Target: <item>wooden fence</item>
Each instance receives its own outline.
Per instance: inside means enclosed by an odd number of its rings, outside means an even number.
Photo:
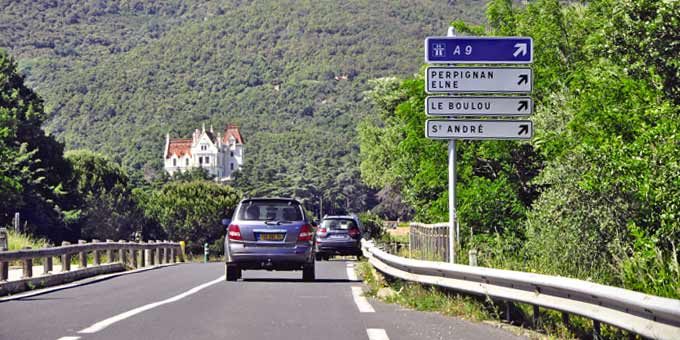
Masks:
[[[446,261],[448,258],[448,224],[444,223],[432,224],[430,225],[418,223],[411,223],[409,235],[409,257],[411,258],[434,261]]]

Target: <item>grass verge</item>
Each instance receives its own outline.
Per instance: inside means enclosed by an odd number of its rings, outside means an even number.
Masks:
[[[26,247],[30,247],[33,249],[40,249],[48,246],[50,244],[47,240],[40,238],[35,238],[29,235],[17,232],[13,230],[8,228],[8,241],[9,251],[12,251],[24,249]]]
[[[510,303],[510,322],[507,321],[506,311],[508,306],[502,301],[494,301],[489,298],[471,296],[459,294],[454,291],[391,278],[383,275],[364,260],[356,267],[358,273],[369,289],[365,295],[376,298],[388,303],[394,303],[420,311],[431,311],[471,321],[489,323],[530,339],[581,339],[588,340],[593,339],[592,328],[592,321],[578,316],[570,315],[568,324],[562,323],[562,313],[549,310],[541,309],[538,323],[534,325],[532,320],[533,306],[519,303]],[[623,331],[603,324],[601,329],[602,339],[642,339]],[[389,294],[377,294],[383,288],[390,288],[395,293]]]

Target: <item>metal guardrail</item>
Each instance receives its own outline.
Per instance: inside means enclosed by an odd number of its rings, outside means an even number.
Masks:
[[[404,258],[390,254],[380,249],[370,241],[362,240],[362,247],[365,255],[373,266],[385,274],[405,280],[444,287],[464,293],[488,297],[495,299],[530,304],[534,306],[534,318],[538,317],[538,306],[588,318],[592,320],[594,333],[599,336],[600,322],[604,323],[653,339],[680,339],[680,300],[664,298],[576,279],[513,271]]]
[[[26,249],[14,251],[0,251],[0,282],[8,280],[9,261],[22,261],[22,267],[23,271],[22,278],[32,278],[33,259],[42,259],[44,273],[51,273],[53,269],[53,257],[60,257],[62,267],[60,272],[70,272],[71,256],[79,254],[80,269],[88,267],[87,254],[93,252],[94,267],[101,265],[101,254],[105,251],[109,263],[117,262],[135,268],[158,264],[175,262],[178,256],[182,262],[183,257],[179,243],[164,241],[152,241],[135,243],[122,240],[115,242],[109,239],[104,243],[94,240],[90,243],[80,240],[78,244],[71,245],[68,241],[61,244],[63,246],[38,249]]]

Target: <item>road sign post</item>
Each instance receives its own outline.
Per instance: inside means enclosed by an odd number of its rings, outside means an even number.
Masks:
[[[448,177],[448,188],[449,226],[448,231],[449,245],[448,250],[449,254],[448,259],[450,263],[455,263],[455,243],[459,238],[457,219],[456,200],[456,147],[455,140],[451,139],[448,143],[448,166],[449,170]],[[455,37],[455,28],[449,27],[447,34],[448,37]],[[454,231],[456,236],[454,239]]]
[[[425,131],[427,139],[448,139],[449,193],[449,262],[455,263],[455,244],[460,238],[457,222],[456,203],[456,139],[471,140],[491,140],[496,139],[529,140],[533,135],[532,121],[502,120],[479,120],[433,119],[426,122]],[[428,37],[425,41],[425,62],[445,64],[528,64],[533,62],[533,39],[526,37],[455,37],[455,28],[449,27],[447,37]],[[533,89],[533,74],[531,68],[523,67],[427,67],[426,72],[426,93],[441,93],[451,95],[461,93],[530,93]],[[436,97],[427,97],[425,110],[428,116],[445,116],[451,118],[462,116],[524,116],[533,114],[533,103],[530,97],[446,96]]]

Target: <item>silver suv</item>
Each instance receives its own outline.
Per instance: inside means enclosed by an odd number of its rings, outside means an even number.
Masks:
[[[250,198],[241,201],[233,214],[232,220],[228,221],[228,229],[225,238],[225,268],[227,281],[235,281],[241,277],[242,270],[302,270],[304,281],[313,281],[315,277],[314,257],[313,253],[314,233],[312,226],[307,220],[302,207],[298,201],[288,198]]]

